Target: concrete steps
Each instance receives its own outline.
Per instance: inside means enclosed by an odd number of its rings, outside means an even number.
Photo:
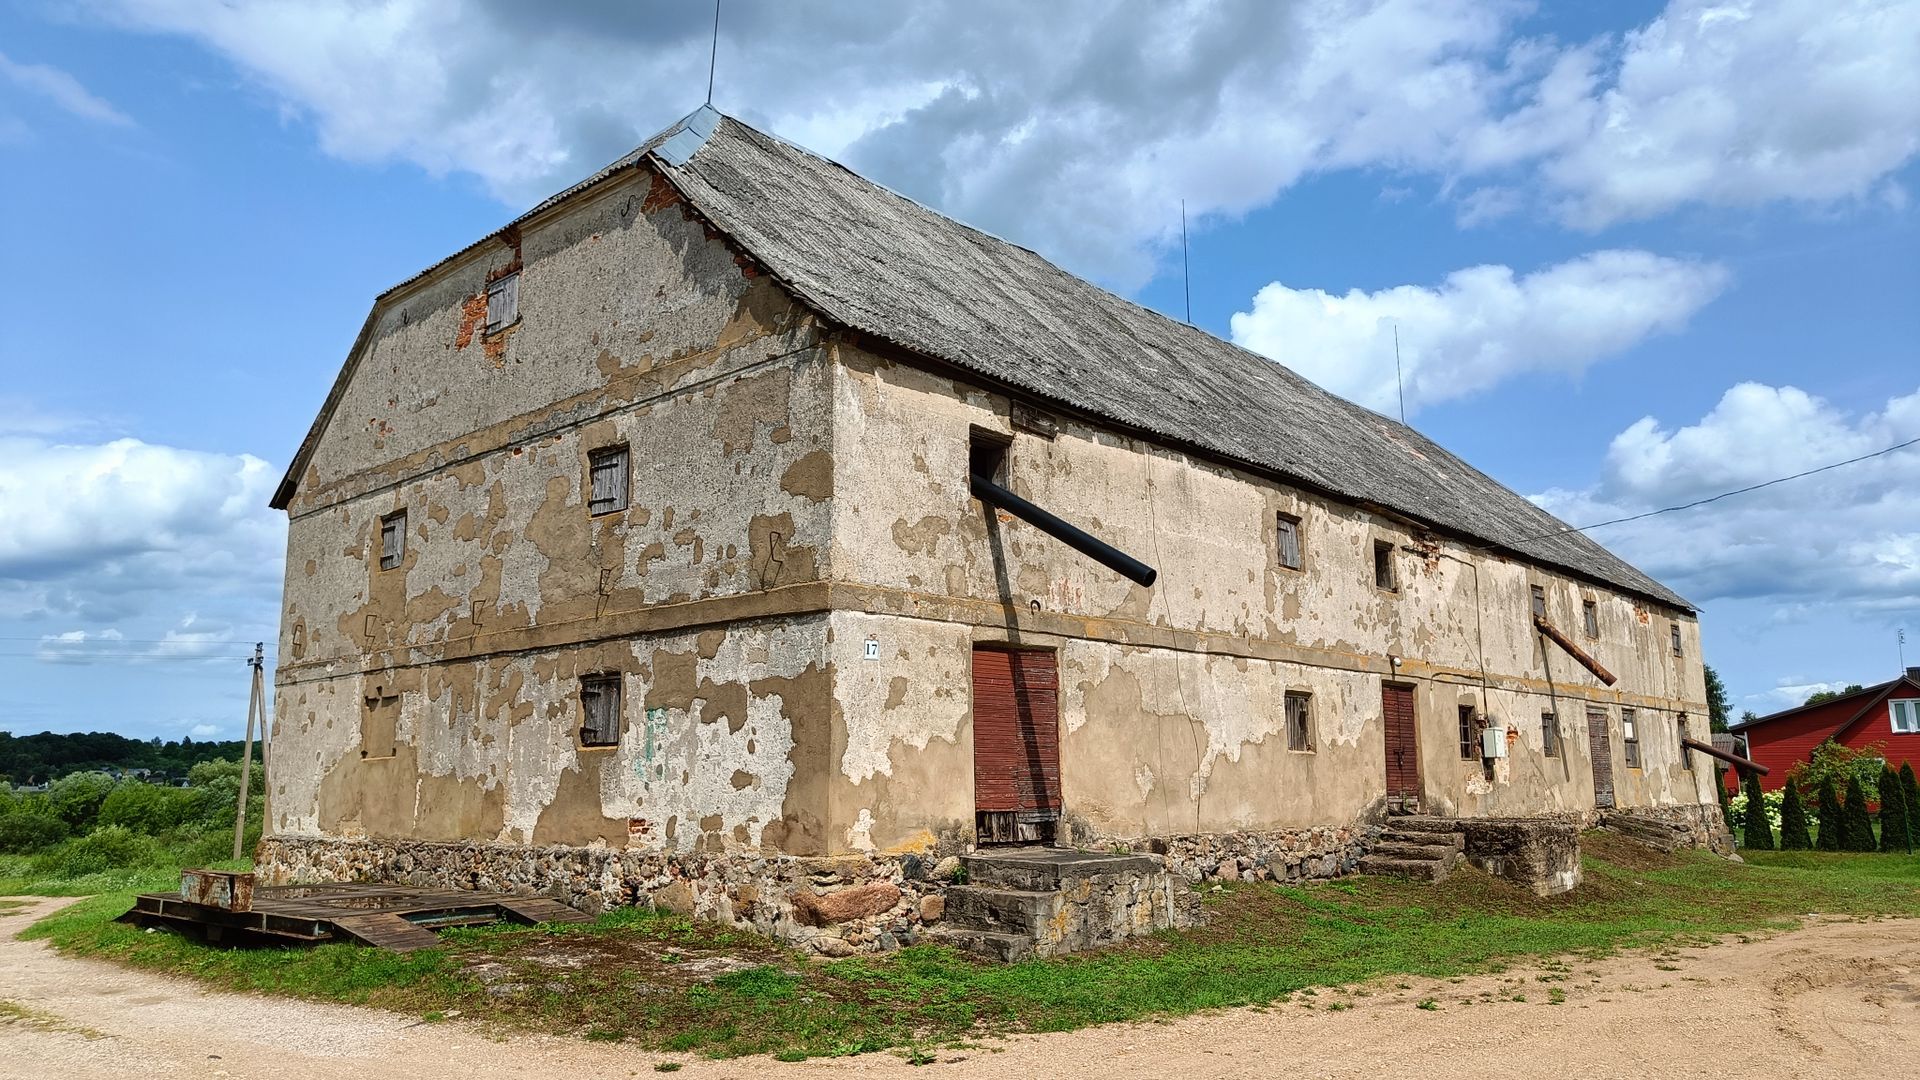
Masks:
[[[1359,863],[1360,872],[1435,882],[1442,880],[1464,859],[1465,835],[1458,822],[1448,819],[1407,816],[1389,818],[1380,838]]]
[[[1192,898],[1156,857],[1133,855],[1107,855],[1038,847],[995,850],[961,857],[967,883],[946,888],[943,925],[930,932],[929,938],[990,960],[1005,962],[1082,950],[1166,927],[1192,924],[1192,913],[1178,900]]]

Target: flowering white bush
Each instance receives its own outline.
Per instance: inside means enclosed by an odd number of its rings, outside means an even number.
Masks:
[[[1763,804],[1770,828],[1777,833],[1781,825],[1781,806],[1784,799],[1784,790],[1762,792]],[[1745,792],[1732,797],[1729,803],[1734,824],[1736,830],[1744,826],[1747,800]]]

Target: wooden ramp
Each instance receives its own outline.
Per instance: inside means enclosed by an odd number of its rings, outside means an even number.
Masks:
[[[340,882],[309,885],[256,887],[245,910],[188,900],[179,893],[141,894],[121,921],[143,926],[166,926],[214,941],[238,944],[311,944],[332,941],[350,941],[404,953],[438,944],[434,929],[505,921],[523,925],[590,922],[588,915],[551,899],[480,891],[431,889],[402,885]]]

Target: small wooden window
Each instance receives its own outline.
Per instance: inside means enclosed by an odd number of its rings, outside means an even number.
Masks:
[[[581,746],[613,746],[618,744],[621,727],[621,677],[617,674],[602,674],[583,677],[579,688],[583,710],[583,723],[579,733]]]
[[[1670,632],[1671,652],[1676,656],[1683,655],[1683,650],[1681,630],[1677,623],[1671,623]]]
[[[1374,572],[1376,587],[1390,591],[1396,591],[1397,587],[1392,556],[1394,545],[1386,541],[1375,541],[1374,546]]]
[[[1630,768],[1641,768],[1640,747],[1638,737],[1635,710],[1622,708],[1621,712],[1623,739],[1623,755],[1626,765]]]
[[[493,333],[510,325],[518,319],[517,305],[519,271],[514,271],[490,283],[487,288],[487,321],[484,332]]]
[[[1542,712],[1542,736],[1543,754],[1547,757],[1558,757],[1560,753],[1560,739],[1556,714],[1551,710]]]
[[[590,492],[589,503],[590,514],[595,516],[626,510],[629,504],[629,452],[626,446],[593,450],[589,455]]]
[[[1303,566],[1301,543],[1299,531],[1300,518],[1280,512],[1276,517],[1277,556],[1279,567],[1292,570],[1301,570]]]
[[[1288,691],[1284,698],[1287,726],[1288,748],[1293,751],[1309,752],[1314,750],[1311,725],[1311,695],[1304,692]]]
[[[384,570],[398,568],[404,560],[406,539],[406,510],[400,510],[380,518],[380,568]]]
[[[1461,705],[1458,709],[1458,728],[1460,757],[1464,760],[1478,760],[1480,756],[1478,725],[1476,711],[1473,705]]]
[[[1530,588],[1532,615],[1537,618],[1545,618],[1547,614],[1546,596],[1543,586],[1533,585]]]
[[[1689,729],[1688,718],[1684,713],[1676,716],[1676,735],[1679,754],[1682,765],[1685,769],[1690,771],[1694,769],[1693,750],[1687,746],[1685,741],[1689,736]]]
[[[1583,600],[1582,605],[1582,611],[1584,631],[1588,637],[1599,637],[1599,632],[1597,613],[1597,603],[1593,600]]]

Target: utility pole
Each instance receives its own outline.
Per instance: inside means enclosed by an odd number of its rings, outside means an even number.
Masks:
[[[246,661],[251,670],[250,691],[236,812],[236,821],[231,858],[238,860],[242,858],[244,833],[246,829],[255,720],[257,714],[261,719],[262,743],[262,758],[264,766],[267,750],[265,736],[263,689],[263,643],[256,643],[254,655]]]

